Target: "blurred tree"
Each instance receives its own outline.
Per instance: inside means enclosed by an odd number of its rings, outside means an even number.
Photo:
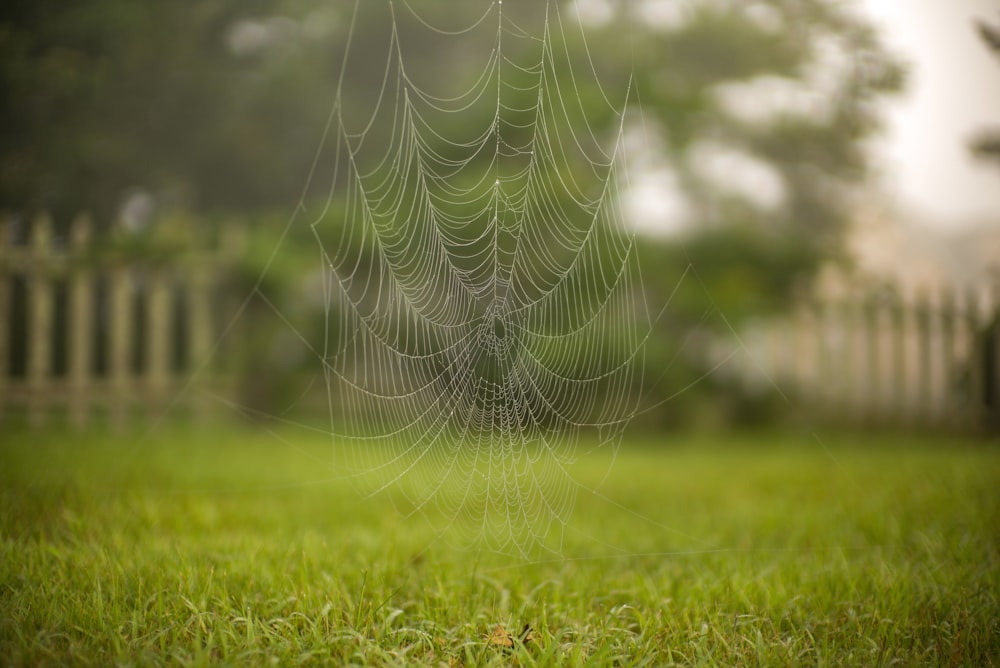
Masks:
[[[675,3],[652,0],[571,0],[552,5],[541,2],[508,2],[503,7],[507,31],[503,47],[506,59],[525,68],[538,61],[538,42],[515,39],[521,30],[538,35],[547,22],[565,29],[567,44],[548,53],[575,137],[594,135],[609,149],[619,130],[619,112],[627,103],[626,138],[631,181],[644,170],[668,170],[677,176],[683,207],[679,238],[643,238],[643,253],[670,257],[699,267],[699,291],[721,296],[719,305],[731,315],[755,315],[784,307],[793,293],[805,289],[820,262],[839,256],[843,232],[858,203],[858,185],[863,185],[871,167],[867,141],[881,128],[880,99],[903,88],[905,70],[885,49],[859,10],[846,3],[823,0],[701,0]],[[439,0],[399,5],[418,9],[420,19],[402,9],[392,12],[408,79],[443,96],[466,90],[482,75],[484,31],[473,31],[465,38],[435,36],[426,26],[466,27],[482,16],[486,2],[456,4]],[[344,105],[364,120],[377,98],[389,42],[386,6],[364,5],[369,22],[358,25],[343,95]],[[502,127],[504,144],[525,145],[536,131],[531,114],[514,118],[511,109],[533,109],[538,94],[531,84],[538,79],[508,66],[504,77],[515,77],[503,92],[505,113],[512,116]],[[488,103],[480,114],[449,115],[440,125],[450,129],[466,124],[480,129],[494,114]],[[572,161],[560,168],[574,170],[580,183],[595,179],[589,162]],[[423,133],[436,154],[459,158],[455,146]],[[546,125],[554,141],[572,142],[568,132]],[[366,152],[379,158],[378,139],[366,139]],[[659,297],[672,293],[676,284],[663,284]],[[389,131],[371,133],[388,140]],[[386,128],[396,119],[386,113]],[[577,16],[585,31],[575,29]]]
[[[0,5],[0,122],[5,130],[0,145],[0,208],[14,210],[50,209],[60,221],[81,210],[93,211],[101,223],[114,216],[131,192],[151,193],[155,201],[189,208],[244,212],[289,206],[289,196],[301,185],[302,163],[308,164],[315,138],[312,127],[305,142],[302,128],[321,123],[326,110],[303,103],[301,86],[291,99],[283,95],[293,71],[270,77],[269,64],[253,56],[253,35],[239,43],[238,25],[275,5],[263,0],[219,0],[211,3],[169,0],[89,0],[68,5],[54,0],[11,0]],[[278,41],[280,26],[265,26],[256,39]]]
[[[991,161],[1000,167],[1000,129],[992,128],[981,133],[973,140],[971,147],[973,154],[985,160]],[[977,32],[988,49],[1000,59],[1000,26],[990,24],[984,21],[976,21]]]
[[[680,233],[665,239],[648,239],[638,249],[648,270],[643,279],[651,304],[670,303],[647,346],[645,379],[662,378],[648,391],[651,403],[664,402],[659,421],[681,421],[698,394],[685,390],[693,381],[710,391],[714,376],[707,374],[705,349],[719,332],[735,346],[734,334],[747,320],[778,312],[807,290],[821,262],[841,259],[843,235],[871,166],[867,142],[881,128],[880,99],[903,88],[905,69],[883,46],[860,12],[847,3],[818,0],[771,0],[752,2],[726,0],[674,3],[634,0],[576,1],[577,8],[603,6],[592,21],[588,42],[603,80],[620,81],[633,72],[633,108],[643,129],[643,145],[653,147],[642,161],[650,170],[671,173],[681,192],[676,193]],[[730,413],[754,414],[739,406],[730,406]]]
[[[630,35],[638,101],[646,126],[661,138],[664,164],[678,175],[688,206],[688,255],[708,285],[731,283],[731,270],[747,276],[749,289],[725,305],[728,312],[749,312],[738,304],[748,297],[757,303],[755,313],[786,303],[791,291],[803,288],[820,262],[838,255],[844,228],[857,204],[855,186],[863,184],[870,168],[866,141],[880,128],[879,97],[901,90],[904,69],[882,47],[874,31],[846,2],[771,0],[767,2],[696,2],[644,30],[624,29],[640,20],[637,8],[667,3],[621,2],[619,13],[602,28],[605,38],[594,47],[608,53],[620,47],[621,35]],[[614,62],[598,54],[596,62]]]
[[[192,208],[238,211],[286,210],[296,201],[334,95],[350,7],[332,8],[316,0],[220,0],[210,3],[169,0],[89,0],[69,6],[52,0],[8,0],[0,10],[0,117],[5,131],[0,149],[0,207],[114,210],[131,188],[170,194]],[[711,1],[681,3],[661,17],[651,9],[669,3],[599,0],[612,13],[590,20],[583,0],[563,5],[561,14],[579,11],[586,27],[598,79],[578,76],[591,69],[580,38],[571,44],[561,76],[578,88],[586,119],[598,135],[612,140],[618,120],[601,99],[634,84],[631,104],[660,143],[660,154],[679,175],[692,209],[692,231],[736,221],[765,224],[770,235],[793,235],[804,253],[825,256],[837,239],[849,201],[842,186],[863,179],[867,164],[864,142],[878,126],[877,97],[900,86],[901,68],[882,51],[871,28],[840,4],[823,0]],[[468,82],[479,59],[461,57],[482,44],[459,40],[435,41],[408,12],[395,12],[409,76]],[[342,97],[346,105],[363,108],[377,91],[390,37],[380,13],[364,2]],[[735,169],[726,182],[716,174],[736,152],[776,190],[763,206]],[[432,0],[417,6],[430,19],[480,16],[483,7]],[[505,11],[519,22],[538,28],[546,3],[509,3]]]

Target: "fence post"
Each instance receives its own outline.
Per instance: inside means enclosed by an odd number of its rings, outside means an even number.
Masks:
[[[984,348],[981,365],[984,373],[982,398],[985,417],[985,429],[992,434],[1000,434],[1000,273],[993,277],[989,290],[988,310],[982,330]]]
[[[150,276],[148,299],[148,326],[149,346],[147,350],[146,370],[151,409],[155,411],[160,410],[169,386],[170,374],[170,354],[169,337],[173,330],[170,306],[170,294],[169,274],[166,267],[161,266],[153,269]]]
[[[852,298],[844,298],[848,306],[847,311],[849,315],[849,334],[852,340],[851,349],[851,356],[849,362],[852,376],[850,405],[852,421],[856,424],[860,424],[865,420],[870,409],[870,384],[871,372],[869,368],[867,358],[870,342],[867,325],[867,317],[868,307],[864,299]]]
[[[129,410],[129,388],[130,364],[132,357],[132,321],[133,311],[132,292],[130,284],[129,269],[124,260],[119,259],[109,273],[109,321],[108,344],[108,373],[111,389],[111,422],[120,429],[124,424]]]
[[[813,330],[810,326],[812,319],[812,303],[801,303],[792,316],[787,337],[789,354],[783,355],[783,366],[789,368],[791,380],[795,387],[798,400],[803,408],[814,410],[814,398],[811,394],[814,374],[813,365],[816,358],[811,353],[815,343]],[[795,359],[803,360],[801,364],[794,364]]]
[[[81,216],[73,221],[70,232],[70,251],[73,264],[68,273],[69,288],[68,293],[68,335],[69,421],[75,426],[84,426],[89,418],[90,403],[88,389],[92,381],[93,368],[90,363],[94,350],[94,295],[93,275],[87,256],[90,246],[92,226],[89,217]]]
[[[884,296],[888,325],[883,345],[888,348],[889,366],[886,376],[883,420],[891,424],[893,420],[900,424],[905,424],[914,418],[914,405],[912,381],[909,377],[907,361],[908,335],[908,323],[912,320],[913,310],[898,286],[885,288]]]
[[[916,360],[914,396],[913,406],[914,410],[914,416],[918,422],[935,423],[938,417],[937,408],[934,399],[932,385],[933,362],[932,335],[932,322],[934,314],[929,294],[926,289],[922,289],[917,292],[913,305],[914,317],[916,328]]]
[[[219,285],[220,269],[231,266],[236,257],[244,251],[245,241],[242,228],[234,224],[225,224],[221,228],[216,246],[212,248],[206,243],[203,248],[194,258],[187,284],[188,353],[185,365],[186,373],[196,381],[205,380],[197,376],[210,376],[223,383],[226,387],[210,387],[213,392],[228,392],[229,374],[232,370],[228,366],[220,344],[223,337],[227,338],[230,345],[236,345],[229,330],[232,323],[227,320],[235,311],[229,302],[214,304],[213,298]],[[211,404],[201,396],[194,401],[194,414],[202,418],[210,416]]]
[[[835,354],[831,361],[833,370],[838,376],[830,386],[836,397],[836,417],[838,424],[851,419],[856,409],[853,399],[856,393],[852,390],[857,379],[854,364],[857,343],[854,338],[854,325],[853,304],[845,295],[839,295],[831,300],[830,311],[830,321],[827,326],[835,343]]]
[[[12,272],[9,267],[12,241],[12,221],[7,215],[0,216],[0,421],[4,416],[5,403],[7,397],[10,374],[10,364],[11,346],[10,342],[12,318],[11,289]]]
[[[939,402],[939,408],[941,419],[947,426],[954,427],[958,425],[958,408],[955,395],[959,381],[959,369],[956,359],[957,354],[956,347],[956,322],[958,318],[958,311],[956,307],[956,297],[954,288],[945,288],[940,293],[940,303],[938,312],[940,328],[941,376],[942,381]]]
[[[881,363],[880,346],[879,307],[877,295],[873,292],[866,296],[863,306],[863,329],[866,342],[865,347],[869,383],[865,394],[867,402],[866,418],[870,421],[876,421],[880,411],[881,398]]]
[[[969,417],[973,427],[978,428],[983,422],[985,418],[985,412],[982,402],[985,378],[983,372],[981,361],[982,350],[981,343],[981,305],[980,296],[977,290],[970,288],[966,292],[965,327],[969,341],[968,370],[968,384],[970,413]]]
[[[817,340],[816,352],[817,356],[816,368],[819,379],[817,400],[823,409],[835,415],[839,407],[835,406],[836,398],[831,381],[832,376],[836,371],[837,365],[833,355],[833,335],[830,324],[833,320],[832,314],[833,306],[818,300],[813,307],[812,319],[814,326],[813,335]]]
[[[204,262],[199,262],[197,267],[193,270],[188,284],[189,326],[189,344],[187,365],[187,372],[196,381],[203,380],[197,377],[207,371],[209,365],[213,342],[212,313],[210,294],[210,279]],[[202,408],[207,404],[201,396],[195,400],[195,414],[202,416],[208,413]]]
[[[51,278],[52,232],[51,218],[44,214],[37,217],[32,228],[27,268],[28,348],[27,378],[29,399],[28,418],[33,425],[39,425],[44,419],[47,406],[47,385],[51,382],[52,368],[52,344],[53,300]]]

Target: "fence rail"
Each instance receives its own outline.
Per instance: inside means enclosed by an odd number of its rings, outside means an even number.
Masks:
[[[95,238],[90,218],[82,216],[75,219],[64,236],[55,236],[51,219],[42,214],[29,223],[10,217],[0,218],[0,421],[14,412],[23,411],[31,424],[40,424],[57,415],[65,415],[72,424],[82,425],[100,415],[120,424],[136,411],[159,411],[176,398],[179,390],[208,358],[217,334],[221,279],[235,256],[235,236],[223,235],[219,243],[183,241],[175,249],[153,248],[143,252],[124,243],[109,243],[108,238]]]

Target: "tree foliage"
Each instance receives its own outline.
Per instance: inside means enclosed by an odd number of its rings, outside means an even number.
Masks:
[[[293,75],[289,71],[273,78],[266,62],[237,56],[229,46],[230,34],[241,19],[265,13],[272,4],[258,0],[221,0],[211,3],[167,0],[90,0],[70,4],[49,0],[13,0],[0,7],[0,117],[5,131],[0,149],[0,206],[9,210],[48,209],[68,215],[87,209],[106,221],[130,192],[139,189],[153,192],[163,202],[197,210],[249,211],[287,206],[289,189],[301,181],[305,145],[316,140],[312,130],[304,132],[322,113],[306,102],[301,87],[292,98],[284,97],[283,82]]]
[[[0,114],[5,130],[0,153],[0,204],[8,208],[94,209],[111,212],[130,187],[170,194],[192,208],[248,212],[294,206],[333,96],[351,7],[308,0],[221,0],[210,3],[169,0],[88,0],[68,5],[50,0],[10,0],[0,10]],[[606,0],[614,16],[587,25],[589,44],[603,87],[609,91],[634,90],[630,104],[663,135],[665,152],[684,174],[684,186],[698,202],[697,223],[747,216],[691,173],[684,159],[706,139],[738,147],[776,168],[789,187],[781,210],[764,212],[769,221],[805,228],[799,239],[807,248],[836,234],[844,202],[833,184],[863,179],[866,163],[863,142],[879,125],[875,99],[900,85],[900,68],[883,52],[869,26],[839,4],[821,0],[744,3],[717,0],[683,4],[688,13],[669,26],[649,25],[635,9],[645,3]],[[764,79],[803,83],[830,56],[849,61],[826,74],[834,78],[816,115],[778,113],[760,123],[735,117],[718,102],[721,86]],[[355,27],[352,63],[342,99],[364,101],[378,90],[377,65],[388,55],[385,23],[361,20]],[[413,73],[468,79],[461,51],[475,46],[448,40],[453,49],[441,49],[400,10],[401,38]],[[482,4],[434,2],[418,3],[430,19],[481,14]],[[545,3],[508,3],[508,13],[536,26]],[[590,117],[610,136],[615,119],[592,103]],[[589,67],[580,42],[569,57],[575,67]],[[565,21],[578,3],[560,6]],[[586,104],[601,93],[581,89]]]
[[[991,128],[980,133],[971,143],[971,150],[976,156],[1000,166],[1000,128]],[[983,21],[976,21],[977,32],[985,46],[1000,60],[1000,25],[993,25]]]

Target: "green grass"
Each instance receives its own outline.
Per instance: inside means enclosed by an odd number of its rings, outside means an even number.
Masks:
[[[169,429],[150,440],[5,432],[0,440],[0,662],[14,665],[115,664],[309,664],[734,665],[988,665],[1000,662],[1000,451],[986,443],[877,437],[815,439],[811,436],[665,437],[668,443],[625,442],[606,481],[607,452],[587,456],[577,471],[584,484],[565,529],[560,554],[531,558],[456,548],[435,533],[441,523],[401,514],[389,494],[363,499],[351,486],[335,481],[323,463],[328,441],[293,433],[229,432],[208,435]],[[507,650],[487,639],[498,625],[517,635],[528,624],[536,639]]]

